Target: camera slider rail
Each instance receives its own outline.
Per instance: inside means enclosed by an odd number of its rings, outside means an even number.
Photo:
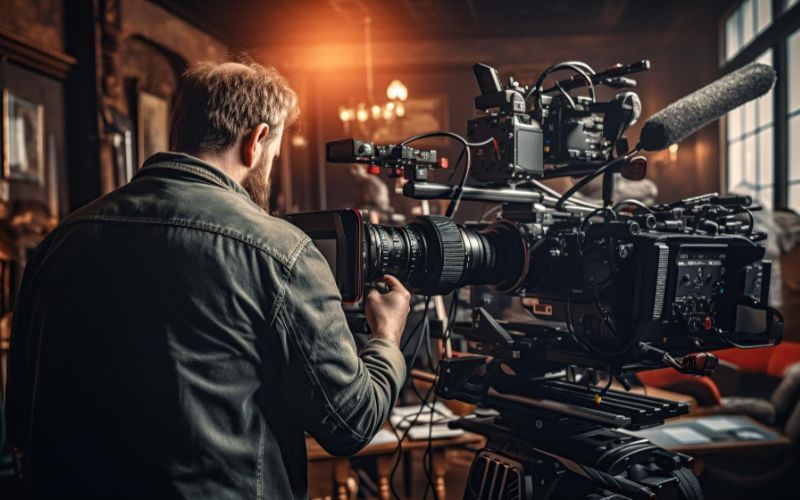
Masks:
[[[522,416],[538,415],[550,418],[565,416],[578,419],[584,422],[606,427],[620,427],[634,430],[661,425],[667,419],[687,414],[690,406],[686,403],[676,402],[650,396],[614,390],[602,391],[598,388],[560,380],[530,381],[521,385],[518,381],[508,384],[513,379],[502,373],[498,359],[488,362],[484,356],[462,356],[441,361],[437,391],[440,397],[484,405],[499,410],[502,414]]]

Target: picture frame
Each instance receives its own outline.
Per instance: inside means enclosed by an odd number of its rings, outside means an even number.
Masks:
[[[45,140],[44,105],[21,97],[11,92],[7,89],[3,89],[2,94],[3,134],[3,177],[8,180],[30,182],[44,186],[46,161],[45,150]]]
[[[170,107],[168,99],[139,89],[136,96],[137,100],[137,136],[138,160],[140,164],[156,153],[169,150],[169,115]]]
[[[114,170],[114,183],[117,188],[129,182],[137,172],[135,134],[134,124],[132,119],[113,108],[110,112],[111,120],[108,131],[112,147]]]

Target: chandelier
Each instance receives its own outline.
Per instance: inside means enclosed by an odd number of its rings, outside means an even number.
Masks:
[[[408,97],[408,89],[398,78],[391,81],[386,90],[387,101],[377,101],[374,97],[373,65],[371,31],[371,18],[366,16],[364,20],[365,40],[365,58],[366,78],[367,100],[352,104],[339,106],[339,117],[346,133],[350,133],[353,128],[357,128],[360,133],[371,136],[378,127],[386,125],[404,117],[406,113],[405,102]]]

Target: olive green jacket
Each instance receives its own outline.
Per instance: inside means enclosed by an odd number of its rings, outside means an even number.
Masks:
[[[9,427],[12,443],[31,460],[30,476],[37,498],[301,498],[307,496],[305,432],[313,436],[329,453],[346,456],[362,448],[383,425],[405,377],[405,362],[398,348],[386,340],[372,340],[358,353],[341,308],[340,297],[326,261],[304,233],[285,221],[269,216],[252,202],[242,187],[214,167],[187,155],[166,152],[150,158],[130,183],[68,216],[39,246],[26,268],[13,324],[8,397]]]

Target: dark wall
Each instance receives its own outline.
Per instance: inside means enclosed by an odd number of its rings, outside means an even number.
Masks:
[[[14,33],[23,35],[34,43],[55,51],[64,51],[65,47],[64,32],[64,0],[0,0],[0,27]]]

